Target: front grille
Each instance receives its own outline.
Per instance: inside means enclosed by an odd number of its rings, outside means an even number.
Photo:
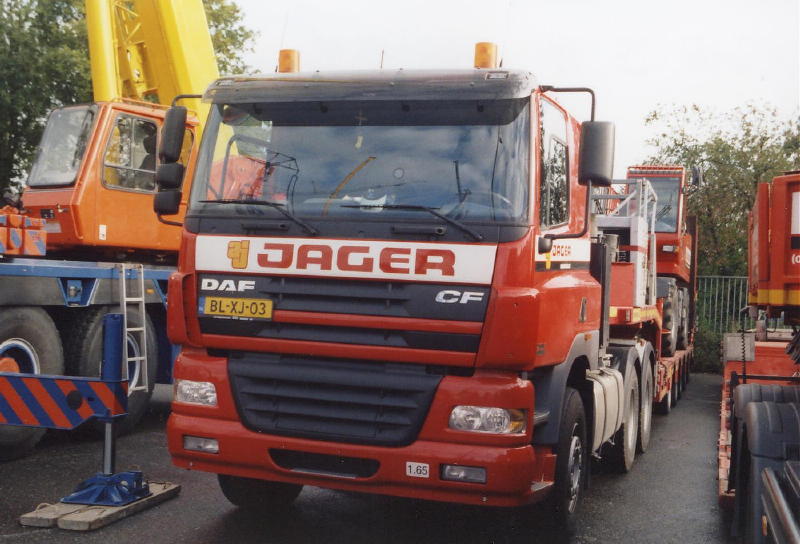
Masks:
[[[278,435],[339,442],[398,447],[408,445],[415,440],[427,414],[441,376],[427,373],[425,366],[382,362],[366,362],[338,359],[325,359],[279,354],[249,353],[231,353],[228,367],[234,396],[242,423],[250,430]]]
[[[396,317],[419,318],[480,322],[484,320],[489,298],[489,288],[480,286],[339,279],[244,275],[202,274],[200,278],[200,286],[205,279],[221,282],[232,279],[252,281],[255,289],[240,293],[223,293],[227,296],[241,296],[245,297],[264,296],[274,301],[276,309],[282,310],[339,313]],[[484,294],[483,299],[465,304],[444,304],[436,302],[436,295],[443,290],[471,291]],[[201,289],[199,295],[223,294]]]

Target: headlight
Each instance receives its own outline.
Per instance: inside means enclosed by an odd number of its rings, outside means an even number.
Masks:
[[[202,382],[178,379],[175,383],[174,390],[175,394],[174,397],[175,401],[184,403],[208,406],[217,406],[217,396],[214,384],[209,382]]]
[[[490,407],[466,406],[456,406],[451,412],[449,420],[449,427],[458,430],[483,433],[504,434],[521,434],[526,432],[526,417],[525,410]]]
[[[665,245],[661,248],[663,252],[674,253],[676,253],[678,248],[676,247],[678,246],[670,245]]]

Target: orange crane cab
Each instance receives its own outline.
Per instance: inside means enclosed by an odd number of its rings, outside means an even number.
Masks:
[[[196,30],[207,27],[203,5],[199,0],[176,0],[156,3],[150,0],[137,0],[127,7],[108,0],[87,0],[86,9],[95,104],[61,107],[51,112],[23,197],[23,204],[30,215],[45,219],[49,254],[72,258],[156,262],[174,261],[179,246],[180,228],[159,220],[147,210],[156,190],[155,173],[159,164],[157,150],[166,108],[176,96],[200,92],[218,76],[210,35]],[[187,118],[181,158],[190,178],[200,134],[203,107],[196,96],[187,98],[189,107],[198,113]],[[181,221],[187,207],[184,199],[173,222]]]
[[[50,114],[41,145],[28,180],[28,186],[24,194],[24,204],[29,214],[46,220],[45,227],[48,234],[48,247],[50,255],[69,254],[70,258],[94,256],[114,260],[129,258],[134,254],[142,260],[164,260],[165,256],[177,252],[180,238],[180,228],[157,221],[147,208],[156,190],[155,171],[159,162],[155,152],[166,108],[161,105],[125,100],[59,108]],[[187,165],[193,164],[198,120],[194,117],[187,122],[185,143],[182,155]],[[186,204],[184,200],[178,218],[182,217]]]
[[[659,207],[656,217],[655,231],[658,254],[658,264],[657,275],[673,277],[685,286],[691,282],[691,272],[696,254],[693,250],[693,233],[691,228],[692,218],[688,218],[685,195],[687,189],[685,168],[681,166],[657,166],[633,166],[628,168],[627,179],[647,178],[657,195]]]

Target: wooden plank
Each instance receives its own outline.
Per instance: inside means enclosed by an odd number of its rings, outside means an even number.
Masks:
[[[57,525],[58,519],[65,515],[87,508],[86,505],[71,504],[59,503],[44,506],[32,512],[24,514],[20,518],[20,522],[23,526],[36,527],[53,527]]]
[[[145,498],[121,507],[99,506],[57,503],[21,516],[20,521],[22,525],[37,527],[50,527],[57,526],[62,529],[80,531],[89,531],[97,529],[134,514],[177,496],[182,488],[179,484],[163,483],[149,483],[151,495]]]

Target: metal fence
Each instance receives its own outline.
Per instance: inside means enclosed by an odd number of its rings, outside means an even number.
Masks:
[[[697,308],[698,326],[720,333],[739,331],[743,322],[746,329],[752,329],[756,326],[754,320],[749,317],[749,312],[741,313],[742,308],[747,307],[747,276],[698,276]],[[769,319],[766,326],[770,329],[775,329],[782,325],[784,320],[780,319]]]

